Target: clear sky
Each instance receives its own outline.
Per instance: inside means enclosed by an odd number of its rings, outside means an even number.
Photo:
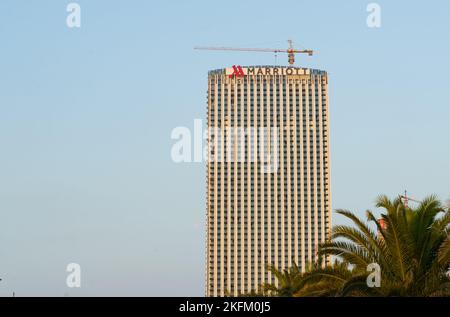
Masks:
[[[194,45],[276,47],[285,47],[287,38],[292,38],[298,47],[315,49],[318,54],[313,57],[298,56],[296,65],[323,69],[329,71],[333,208],[348,208],[362,216],[380,193],[396,196],[406,189],[418,199],[435,192],[442,200],[450,195],[449,134],[450,105],[448,97],[450,6],[449,1],[380,1],[382,28],[369,28],[366,23],[368,1],[131,1],[81,0],[81,29],[70,29],[66,24],[68,0],[1,0],[0,5],[0,279],[0,294],[73,296],[118,295],[171,295],[202,296],[204,288],[205,167],[203,163],[175,164],[171,159],[171,130],[179,125],[193,128],[194,119],[206,117],[207,71],[236,64],[247,65],[274,64],[274,56],[270,54],[193,51]],[[69,289],[66,285],[66,265],[72,262],[80,263],[82,272],[81,289]],[[280,55],[277,63],[285,65],[286,57]],[[335,217],[334,223],[342,223],[342,219]]]

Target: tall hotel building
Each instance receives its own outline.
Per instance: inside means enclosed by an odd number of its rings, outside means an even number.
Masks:
[[[267,268],[269,264],[281,269],[289,268],[295,263],[303,270],[316,259],[318,245],[330,237],[331,219],[330,154],[328,115],[328,77],[325,71],[293,67],[263,66],[235,67],[210,71],[208,77],[208,100],[207,119],[208,129],[207,200],[206,296],[235,296],[253,291],[261,291],[261,284],[276,282],[275,278]]]

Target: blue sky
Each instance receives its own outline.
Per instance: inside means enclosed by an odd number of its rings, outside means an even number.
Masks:
[[[292,38],[297,46],[317,50],[317,55],[311,58],[299,56],[296,65],[328,70],[330,81],[333,207],[350,209],[362,216],[379,194],[397,195],[406,189],[417,199],[433,193],[444,199],[450,196],[449,137],[450,104],[447,98],[450,48],[448,40],[450,5],[447,1],[380,1],[383,25],[378,29],[367,28],[367,1],[171,1],[75,1],[81,5],[81,29],[69,29],[66,25],[66,1],[36,0],[32,1],[2,0],[0,4],[0,275],[0,294],[73,296],[118,295],[171,295],[202,296],[204,280],[204,164],[174,164],[170,156],[172,129],[178,126],[193,128],[194,119],[206,117],[206,71],[236,64],[247,65],[274,64],[274,55],[266,54],[193,51],[194,45],[285,47],[287,38]],[[80,263],[82,270],[82,288],[67,289],[65,267],[70,262]],[[278,64],[285,64],[284,56],[278,56]],[[342,219],[335,217],[334,223],[342,223]]]

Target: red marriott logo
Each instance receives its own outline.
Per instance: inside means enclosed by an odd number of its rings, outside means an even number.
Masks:
[[[229,78],[231,78],[235,77],[240,78],[245,76],[244,72],[241,66],[232,65],[233,71],[233,73],[229,75]]]

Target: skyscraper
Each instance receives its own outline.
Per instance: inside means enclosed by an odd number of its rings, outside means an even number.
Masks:
[[[328,77],[325,71],[293,67],[265,66],[254,66],[246,67],[235,66],[228,68],[210,71],[208,77],[208,103],[207,114],[208,136],[207,189],[206,296],[236,295],[260,290],[260,284],[274,282],[276,278],[266,269],[269,264],[281,269],[287,268],[296,263],[302,270],[317,257],[317,245],[329,238],[331,225],[330,153],[328,117]]]

